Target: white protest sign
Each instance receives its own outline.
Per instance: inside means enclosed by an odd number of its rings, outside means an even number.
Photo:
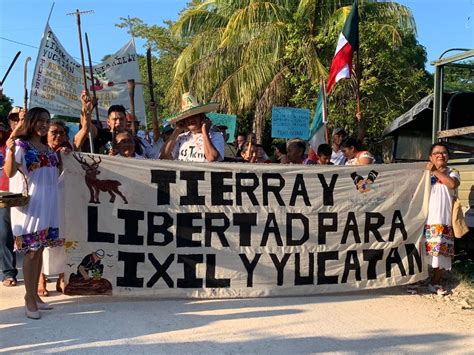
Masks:
[[[427,277],[422,235],[429,193],[429,180],[423,164],[403,164],[360,166],[355,167],[214,163],[184,163],[165,161],[148,161],[95,155],[70,155],[65,158],[66,227],[63,233],[68,241],[68,260],[66,270],[67,294],[108,294],[168,297],[255,297],[275,295],[301,295],[393,286],[415,282]],[[354,185],[353,173],[363,178],[366,183]]]
[[[48,109],[51,113],[75,117],[79,117],[81,108],[80,93],[84,89],[82,67],[64,48],[48,24],[42,39],[32,80],[32,87],[30,93],[30,107],[40,106]],[[108,107],[119,103],[127,109],[131,106],[126,81],[133,78],[136,82],[141,82],[138,64],[138,59],[133,41],[129,41],[124,47],[101,63],[93,66],[96,93],[98,98],[99,112],[101,119],[106,119]],[[143,89],[141,85],[136,85],[135,92],[135,113],[138,120],[145,122],[145,109],[143,95]],[[91,90],[92,83],[88,66],[85,72],[88,80],[87,87]]]

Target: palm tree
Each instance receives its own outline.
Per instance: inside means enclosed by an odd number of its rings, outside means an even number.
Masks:
[[[288,103],[290,84],[288,79],[293,72],[304,73],[316,84],[321,75],[328,75],[322,60],[318,55],[316,38],[319,34],[340,32],[353,0],[208,0],[193,2],[189,9],[183,12],[173,27],[173,33],[188,44],[175,63],[173,83],[169,92],[170,102],[174,103],[176,107],[182,92],[190,91],[202,102],[215,101],[220,102],[222,111],[237,113],[255,112],[253,130],[261,141],[266,116],[273,105],[284,105]],[[384,15],[399,18],[400,28],[386,27],[382,29],[393,31],[394,37],[401,28],[414,29],[414,23],[410,12],[407,8],[396,3],[362,0],[359,6],[362,18],[364,11],[378,11],[383,22]],[[329,65],[331,56],[323,62]]]

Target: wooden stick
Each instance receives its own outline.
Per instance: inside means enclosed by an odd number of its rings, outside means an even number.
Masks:
[[[127,86],[129,94],[130,102],[130,109],[132,116],[133,120],[132,125],[132,133],[135,137],[136,133],[135,120],[136,120],[135,115],[135,105],[134,101],[135,89],[135,80],[130,78],[127,82]]]
[[[4,76],[1,82],[0,81],[0,86],[2,86],[8,75],[10,71],[14,65],[16,61],[21,53],[19,50],[13,59]]]
[[[76,15],[79,38],[79,42],[81,58],[82,69],[84,85],[84,90],[85,88],[86,93],[88,93],[87,83],[86,70],[84,56],[82,41],[81,27],[81,23],[80,18],[81,13],[91,13],[94,11],[90,10],[86,11],[82,11],[82,12],[77,9],[76,12],[68,14],[69,15]],[[94,151],[94,148],[91,130],[89,130],[89,140],[91,153],[95,152]]]
[[[24,108],[26,112],[28,108],[28,91],[27,84],[28,86],[27,73],[28,62],[31,61],[31,57],[27,57],[25,61],[24,70]]]
[[[147,50],[147,61],[148,81],[148,85],[150,96],[152,123],[153,138],[154,142],[158,141],[160,134],[159,125],[157,115],[157,109],[155,100],[154,95],[153,80],[152,73],[151,50],[149,47]]]

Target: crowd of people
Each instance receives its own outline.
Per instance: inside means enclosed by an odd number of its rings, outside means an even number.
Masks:
[[[4,276],[3,285],[9,287],[17,285],[17,273],[15,251],[24,254],[23,270],[25,290],[25,311],[27,318],[40,319],[41,311],[53,308],[43,301],[40,296],[47,296],[46,277],[42,272],[44,248],[63,247],[64,241],[60,228],[58,203],[62,192],[60,178],[62,169],[61,156],[71,151],[80,151],[139,159],[161,159],[194,162],[214,162],[225,161],[257,163],[344,165],[362,165],[375,163],[374,156],[362,146],[356,138],[349,137],[343,128],[333,128],[330,144],[322,144],[314,149],[301,139],[292,139],[287,142],[276,142],[273,146],[273,153],[271,159],[253,133],[237,134],[235,144],[227,144],[227,126],[213,124],[206,114],[217,109],[217,104],[199,105],[191,96],[182,101],[188,104],[179,114],[161,127],[161,132],[155,130],[153,137],[150,141],[137,135],[137,121],[121,104],[109,107],[106,128],[93,124],[91,117],[94,106],[87,92],[82,92],[81,97],[81,127],[74,137],[68,137],[67,127],[63,121],[51,119],[49,112],[43,108],[32,108],[27,111],[16,107],[11,110],[5,122],[0,122],[0,149],[3,171],[0,181],[1,190],[16,193],[23,192],[28,183],[30,198],[28,204],[22,207],[0,208],[0,266]],[[430,171],[432,185],[428,220],[425,227],[426,251],[434,271],[430,286],[433,292],[443,295],[446,291],[441,285],[442,269],[450,270],[454,243],[451,221],[451,208],[454,195],[460,180],[459,174],[447,166],[449,153],[446,145],[439,143],[432,146],[426,169]],[[56,287],[58,291],[64,291],[64,274],[60,272]],[[88,135],[93,137],[91,147]]]

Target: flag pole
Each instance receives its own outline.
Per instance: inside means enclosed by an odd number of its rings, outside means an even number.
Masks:
[[[324,77],[321,74],[320,79],[320,84],[321,90],[320,95],[324,95],[322,97],[322,111],[323,119],[325,142],[327,145],[329,142],[329,138],[327,126],[327,112],[326,93]]]
[[[53,2],[48,16],[47,21],[46,23],[48,24],[52,14],[55,3],[56,2]]]
[[[362,68],[360,60],[360,52],[358,49],[357,54],[356,68],[355,72],[356,78],[356,100],[357,106],[356,117],[358,125],[358,139],[362,142],[365,137],[365,126],[362,115],[361,108],[361,101],[360,84],[361,78]]]

